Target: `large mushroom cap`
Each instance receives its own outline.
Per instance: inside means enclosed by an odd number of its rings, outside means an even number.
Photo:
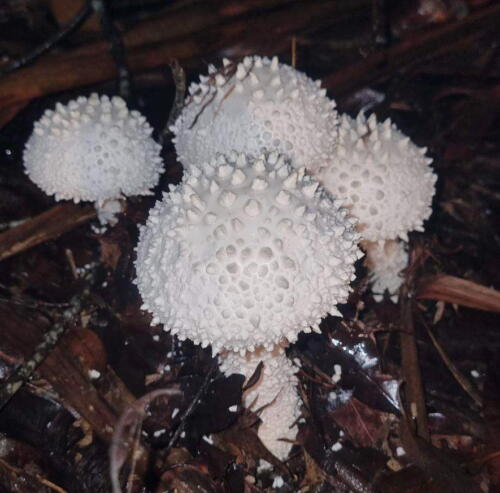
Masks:
[[[282,461],[286,458],[292,446],[291,442],[283,441],[282,439],[294,440],[297,432],[296,422],[300,415],[300,397],[297,390],[297,380],[294,367],[281,348],[277,347],[272,351],[267,351],[260,349],[242,356],[238,353],[228,352],[221,357],[221,370],[228,375],[234,373],[243,374],[247,381],[254,373],[258,365],[262,361],[264,365],[258,380],[244,395],[244,402],[246,406],[252,405],[253,412],[263,408],[260,414],[262,422],[258,431],[259,438],[270,451]]]
[[[357,247],[358,235],[353,229],[354,220],[348,218],[347,214],[319,184],[302,170],[295,170],[278,154],[263,155],[255,159],[242,154],[232,153],[226,157],[221,156],[200,168],[192,167],[188,169],[181,184],[171,189],[151,211],[147,223],[141,230],[136,262],[137,282],[146,309],[154,315],[153,323],[163,323],[166,329],[204,345],[211,344],[216,352],[223,348],[230,350],[250,350],[259,345],[270,346],[285,338],[294,342],[298,333],[318,323],[328,312],[337,314],[336,305],[346,301],[350,282],[354,277],[354,263],[361,253]]]
[[[425,156],[426,148],[419,148],[406,137],[388,120],[378,124],[374,115],[367,119],[360,113],[356,119],[343,115],[340,122],[337,147],[328,165],[319,172],[318,177],[322,183],[331,193],[346,200],[345,204],[359,221],[359,230],[365,240],[377,241],[400,238],[407,241],[407,232],[423,229],[423,221],[427,219],[431,213],[431,204],[435,189],[436,176],[429,165],[433,160]]]
[[[174,142],[181,162],[185,165],[199,165],[212,158],[218,153],[227,153],[234,149],[244,153],[258,154],[265,148],[274,149],[291,157],[294,167],[306,166],[314,170],[331,155],[335,147],[333,136],[336,130],[337,112],[333,110],[335,103],[326,97],[326,90],[302,73],[287,65],[278,63],[277,57],[271,59],[254,56],[247,57],[240,63],[236,64],[226,61],[224,68],[217,72],[212,69],[208,77],[200,76],[200,84],[191,84],[190,89],[191,95],[187,98],[185,107],[172,129],[175,134]]]
[[[152,129],[143,116],[136,111],[129,111],[124,100],[118,97],[110,98],[93,94],[89,98],[81,97],[64,105],[57,103],[55,111],[47,110],[39,121],[35,123],[34,130],[26,145],[24,153],[24,161],[27,174],[46,194],[55,195],[56,199],[69,199],[75,201],[93,201],[99,203],[124,196],[150,194],[149,190],[156,185],[163,167],[160,155],[160,147],[151,137]]]

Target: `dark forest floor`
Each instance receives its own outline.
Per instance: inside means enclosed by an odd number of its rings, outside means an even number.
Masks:
[[[330,97],[336,99],[340,110],[354,114],[366,107],[380,119],[390,118],[419,145],[428,147],[438,179],[432,215],[424,233],[411,234],[412,263],[407,272],[407,285],[413,296],[396,305],[388,299],[376,304],[368,289],[366,269],[360,264],[351,301],[340,309],[345,317],[323,320],[321,334],[301,336],[288,355],[296,362],[303,404],[299,435],[288,461],[263,472],[256,467],[262,452],[243,408],[237,420],[228,408],[241,402],[241,377],[220,375],[209,352],[188,343],[180,343],[159,327],[151,327],[134,284],[134,246],[154,198],[132,198],[117,225],[100,234],[94,230],[95,219],[74,227],[69,219],[68,232],[0,261],[0,385],[22,368],[46,333],[60,326],[67,329],[61,341],[44,359],[36,371],[0,410],[0,492],[110,492],[108,450],[118,418],[127,409],[141,410],[135,399],[159,389],[179,390],[174,396],[164,395],[152,402],[133,444],[133,424],[123,431],[129,442],[114,442],[121,456],[134,449],[140,452],[130,491],[229,492],[279,491],[380,493],[500,491],[500,304],[498,292],[485,293],[479,286],[500,289],[500,116],[499,10],[497,3],[449,1],[387,2],[390,16],[378,18],[389,34],[387,46],[372,43],[373,18],[370,2],[361,2],[350,14],[297,27],[296,67],[313,77],[326,79]],[[115,80],[48,92],[9,106],[9,94],[0,77],[3,127],[0,131],[0,226],[3,231],[56,205],[23,175],[22,149],[35,121],[47,107],[93,91],[116,94]],[[174,93],[167,66],[134,76],[133,104],[147,117],[158,135],[166,123]],[[36,45],[54,29],[43,5],[31,1],[33,12],[17,12],[10,1],[0,17],[7,28],[1,51],[16,54]],[[268,38],[229,43],[182,60],[191,81],[210,62],[220,63],[221,55],[280,54],[281,61],[290,62],[290,34],[271,32]],[[421,37],[458,24],[488,9],[496,20],[496,34],[481,19],[467,31],[426,45]],[[156,196],[183,175],[168,138],[162,152],[167,167]],[[125,28],[139,21],[138,13],[151,15],[154,5],[141,10],[130,1],[130,9],[113,13]],[[359,63],[405,42],[412,48],[377,66]],[[425,404],[426,416],[419,416],[416,430],[406,424],[400,400],[407,409],[410,402]],[[61,52],[100,38],[89,26],[64,43]],[[344,66],[353,68],[353,88],[336,78]],[[332,381],[335,363],[343,367],[339,383]],[[471,282],[452,291],[457,277]],[[420,371],[424,390],[411,383]],[[412,343],[418,348],[418,361],[410,359]],[[362,70],[377,70],[381,76],[373,77]],[[438,273],[455,277],[435,280]]]

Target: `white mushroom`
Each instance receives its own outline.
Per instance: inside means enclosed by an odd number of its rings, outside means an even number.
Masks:
[[[268,349],[284,340],[295,341],[299,332],[313,329],[327,313],[339,314],[336,305],[346,301],[354,275],[354,262],[362,255],[357,246],[359,238],[346,211],[303,170],[294,170],[277,152],[251,159],[244,154],[232,153],[226,157],[221,155],[201,168],[189,167],[181,184],[173,187],[151,211],[147,223],[141,230],[136,262],[137,282],[143,301],[143,308],[151,312],[155,323],[160,323],[183,339],[188,338],[205,346],[211,344],[214,350],[253,351],[256,346],[265,345]]]
[[[376,289],[383,292],[387,288],[392,296],[396,293],[402,280],[398,275],[403,264],[404,246],[391,247],[390,252],[397,255],[398,260],[391,265],[389,259],[382,259],[383,243],[388,240],[408,240],[408,233],[414,230],[423,231],[423,223],[431,213],[431,204],[435,189],[436,176],[430,166],[432,159],[425,156],[426,149],[417,147],[388,120],[379,124],[373,114],[367,119],[361,112],[356,119],[343,115],[340,120],[340,125],[337,135],[337,147],[327,166],[323,167],[317,175],[325,188],[335,195],[345,200],[344,204],[359,221],[358,229],[364,240],[363,247],[368,251],[375,243],[379,241],[378,251],[368,255],[375,270]],[[383,262],[378,267],[375,262]]]
[[[334,135],[337,123],[337,113],[334,109],[335,103],[326,97],[326,90],[320,88],[320,81],[315,82],[302,73],[287,65],[278,63],[277,57],[272,58],[254,56],[247,57],[240,63],[234,64],[228,60],[224,60],[224,67],[218,71],[211,67],[208,76],[200,76],[200,83],[193,83],[189,89],[190,95],[187,99],[185,107],[172,129],[175,135],[174,141],[180,160],[184,166],[199,165],[212,158],[218,153],[227,153],[233,150],[255,155],[261,153],[264,148],[271,149],[287,154],[295,167],[307,166],[311,169],[316,169],[330,157],[335,147]]]
[[[48,109],[34,127],[34,131],[27,143],[24,153],[24,162],[27,174],[45,193],[55,196],[56,200],[91,201],[95,202],[102,222],[112,221],[115,215],[121,208],[119,200],[126,196],[151,194],[150,190],[156,185],[163,168],[160,152],[161,148],[151,137],[152,129],[138,111],[129,111],[124,100],[118,97],[99,96],[94,93],[88,98],[82,96],[64,105],[57,103],[54,111]]]
[[[286,458],[293,444],[282,439],[294,441],[297,431],[296,421],[300,416],[300,397],[297,391],[297,380],[293,365],[287,358],[282,347],[276,346],[271,352],[261,348],[242,357],[239,353],[228,352],[221,355],[221,370],[228,375],[235,373],[244,374],[246,381],[254,374],[259,362],[263,361],[263,368],[257,382],[244,393],[243,399],[246,406],[251,406],[254,412],[260,410],[261,423],[258,432],[259,437],[265,446],[282,461]]]

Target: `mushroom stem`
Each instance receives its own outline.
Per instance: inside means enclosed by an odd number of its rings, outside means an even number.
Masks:
[[[381,301],[386,290],[388,291],[392,301],[396,303],[399,298],[399,289],[404,279],[401,275],[401,271],[407,266],[408,260],[407,243],[400,240],[385,240],[387,241],[374,242],[364,241],[360,244],[366,253],[365,262],[365,266],[370,270],[370,279],[372,283],[373,296],[376,301]]]
[[[258,431],[258,436],[266,447],[277,457],[282,461],[286,458],[292,446],[290,442],[281,439],[294,440],[297,432],[297,427],[295,423],[300,414],[300,398],[296,388],[297,380],[292,363],[287,358],[283,348],[277,344],[272,351],[268,351],[261,347],[253,352],[248,352],[243,356],[236,352],[225,352],[220,355],[222,371],[226,374],[238,373],[244,375],[247,382],[254,373],[258,365],[262,361],[264,365],[257,381],[252,387],[245,391],[243,396],[244,404],[259,414],[262,421]]]
[[[118,221],[117,215],[121,213],[124,209],[124,205],[122,200],[118,199],[107,199],[109,200],[100,201],[95,203],[95,207],[97,212],[98,218],[102,226],[103,225],[115,225]]]

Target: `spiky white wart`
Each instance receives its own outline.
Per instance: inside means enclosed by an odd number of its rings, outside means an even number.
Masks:
[[[331,193],[345,199],[345,204],[359,221],[359,230],[365,240],[372,241],[400,238],[407,241],[407,233],[414,230],[423,231],[423,222],[431,213],[431,204],[435,189],[436,176],[430,166],[432,159],[425,157],[426,149],[417,147],[388,120],[379,124],[373,114],[367,119],[361,112],[356,119],[342,115],[337,136],[338,142],[335,152],[326,167],[320,170],[318,177],[322,183]]]
[[[364,242],[363,247],[366,252],[365,262],[370,270],[370,277],[372,284],[372,288],[373,296],[376,301],[382,301],[385,290],[387,290],[393,302],[397,302],[399,289],[403,281],[402,270],[406,268],[408,263],[407,243],[397,240],[390,240],[385,242]]]
[[[282,156],[274,152],[255,158],[233,152],[226,157],[222,155],[201,167],[189,167],[180,185],[174,186],[151,211],[146,225],[141,230],[136,262],[137,282],[145,308],[154,315],[153,322],[162,324],[182,339],[188,338],[205,346],[212,344],[216,353],[222,348],[238,351],[252,350],[259,345],[271,346],[285,339],[295,341],[298,333],[318,324],[327,313],[339,314],[336,305],[346,301],[354,275],[354,262],[362,255],[357,246],[359,235],[353,230],[355,222],[319,184],[302,169],[294,170]]]
[[[262,421],[258,430],[258,436],[266,447],[277,457],[282,461],[286,458],[293,444],[282,439],[293,441],[296,437],[297,429],[296,422],[300,416],[300,397],[297,390],[297,380],[294,367],[281,348],[275,347],[272,352],[260,349],[242,356],[238,353],[228,352],[220,356],[221,362],[221,370],[227,375],[235,373],[243,374],[247,381],[254,373],[260,361],[264,364],[258,382],[245,392],[243,399],[245,406],[251,406],[254,413],[263,407],[259,415]]]
[[[119,97],[98,96],[95,92],[89,98],[81,96],[65,105],[57,102],[55,111],[47,110],[34,127],[34,131],[27,143],[24,153],[24,162],[27,174],[46,194],[55,195],[56,200],[91,201],[102,204],[106,201],[134,195],[147,195],[157,183],[163,168],[160,152],[161,148],[152,138],[152,128],[138,111],[129,111],[124,100]]]
[[[176,150],[183,165],[199,165],[212,158],[218,153],[225,153],[234,150],[255,155],[261,153],[264,148],[274,149],[291,157],[293,165],[297,167],[306,166],[311,169],[317,169],[334,152],[337,115],[334,102],[326,98],[326,89],[321,89],[319,81],[314,81],[290,66],[279,63],[277,57],[271,58],[254,56],[246,57],[240,64],[224,60],[224,67],[217,71],[212,65],[207,76],[200,76],[200,82],[191,84],[185,107],[172,128]]]

